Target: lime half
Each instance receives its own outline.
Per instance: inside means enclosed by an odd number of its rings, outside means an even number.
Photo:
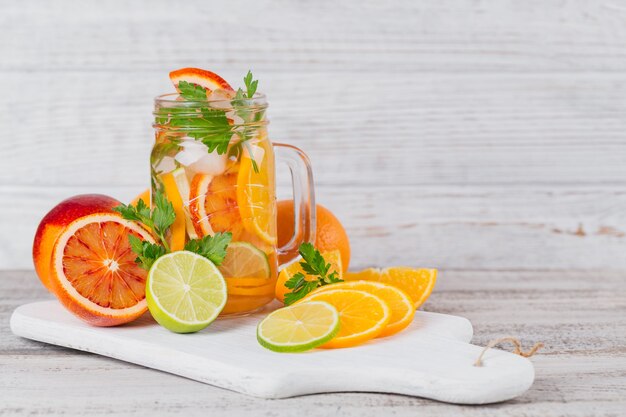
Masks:
[[[251,285],[257,284],[260,285],[266,280],[270,279],[271,271],[267,255],[250,243],[244,242],[232,242],[228,245],[226,257],[218,268],[227,279],[234,278],[244,284],[249,281]]]
[[[162,256],[156,260],[149,271],[146,286],[146,297],[149,310],[156,321],[164,327],[174,332],[181,333],[187,333],[199,331],[209,325],[218,315],[225,305],[227,298],[227,289],[225,281],[217,267],[209,260],[197,254],[187,251],[178,251]]]
[[[257,329],[257,339],[261,345],[268,349],[278,352],[301,352],[309,350],[328,342],[338,333],[340,325],[339,315],[336,309],[329,303],[320,301],[312,301],[293,305],[276,310],[262,320]]]

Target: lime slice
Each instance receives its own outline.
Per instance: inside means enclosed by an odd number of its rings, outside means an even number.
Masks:
[[[199,331],[209,325],[218,315],[225,305],[227,298],[227,288],[223,277],[215,265],[207,259],[197,254],[187,251],[178,251],[162,256],[156,260],[149,271],[146,286],[146,298],[149,310],[157,322],[167,329],[177,333],[187,333]]]
[[[226,257],[218,268],[226,278],[236,278],[243,282],[248,281],[252,282],[259,281],[259,286],[265,280],[270,279],[271,271],[267,255],[250,243],[244,242],[233,242],[228,245]]]
[[[301,352],[315,348],[331,340],[339,332],[339,315],[336,309],[329,303],[320,301],[312,301],[293,305],[276,310],[262,320],[257,329],[257,341],[266,348],[278,352]]]

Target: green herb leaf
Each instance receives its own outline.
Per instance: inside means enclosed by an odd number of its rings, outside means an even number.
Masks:
[[[165,196],[162,192],[157,192],[154,199],[155,207],[152,211],[151,216],[154,226],[154,231],[159,235],[165,235],[170,226],[174,223],[176,216],[173,205]],[[143,200],[139,200],[138,205],[143,204]],[[149,208],[145,208],[147,209],[149,214]]]
[[[190,83],[185,81],[179,81],[178,88],[180,96],[189,101],[203,101],[207,100],[207,90],[203,87],[199,85]]]
[[[124,219],[138,222],[142,223],[149,228],[152,229],[154,226],[151,216],[150,209],[141,198],[135,206],[122,204],[118,206],[113,208],[113,210],[119,212]]]
[[[148,271],[152,265],[159,257],[163,256],[167,252],[163,246],[144,241],[129,233],[128,238],[133,252],[138,255],[135,261],[140,267]]]
[[[253,80],[253,76],[250,70],[249,70],[247,74],[244,78],[244,82],[247,90],[247,97],[252,99],[254,95],[257,90],[258,82],[258,80]]]
[[[310,281],[306,280],[305,275],[301,273],[297,273],[287,281],[285,282],[285,286],[293,290],[285,295],[284,301],[287,306],[303,298],[309,293],[319,286],[317,281]]]
[[[305,275],[301,273],[297,273],[285,283],[285,286],[292,290],[285,295],[285,304],[288,305],[302,298],[319,286],[327,285],[344,281],[338,277],[338,271],[329,272],[332,264],[327,263],[319,251],[310,243],[302,243],[299,248],[299,252],[303,259],[300,264],[304,272],[310,277],[316,277],[313,279],[306,279]]]
[[[229,232],[225,233],[217,233],[212,236],[207,235],[202,238],[190,240],[185,246],[185,250],[187,250],[198,254],[208,259],[217,266],[221,264],[225,257],[227,252],[227,248],[232,239],[232,233]]]
[[[154,198],[155,208],[151,210],[141,198],[135,206],[121,204],[113,209],[120,213],[124,219],[139,222],[149,229],[160,239],[160,243],[164,248],[167,253],[170,250],[165,237],[170,227],[173,223],[176,217],[172,203],[167,200],[163,193],[159,191],[156,193]]]

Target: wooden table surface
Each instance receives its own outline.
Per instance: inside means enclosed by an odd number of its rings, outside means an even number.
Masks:
[[[9,328],[9,317],[15,308],[24,303],[50,298],[32,271],[0,271],[0,415],[13,416],[42,415],[91,415],[158,416],[162,415],[207,416],[319,416],[338,415],[355,416],[408,415],[464,416],[619,416],[626,412],[626,271],[472,271],[446,270],[441,272],[435,292],[425,306],[425,310],[464,316],[472,321],[475,333],[473,344],[484,345],[491,339],[506,335],[517,335],[527,346],[538,341],[545,343],[545,348],[532,359],[536,369],[536,382],[525,395],[508,402],[485,406],[456,406],[407,396],[365,393],[350,393],[315,395],[283,400],[264,400],[250,397],[153,370],[96,355],[48,345],[13,336]]]

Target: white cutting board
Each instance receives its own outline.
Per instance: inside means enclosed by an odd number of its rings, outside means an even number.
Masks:
[[[158,325],[147,315],[128,325],[111,328],[98,328],[85,324],[65,310],[58,302],[53,300],[28,304],[17,308],[11,318],[11,329],[16,335],[48,343],[99,354],[186,377],[202,382],[249,395],[266,398],[282,398],[315,393],[355,391],[396,393],[462,404],[482,404],[503,401],[524,393],[534,381],[534,368],[528,359],[493,348],[485,354],[483,367],[472,366],[483,348],[469,344],[473,331],[469,321],[461,317],[418,311],[411,326],[401,333],[389,338],[379,339],[354,348],[327,350],[320,349],[298,354],[280,354],[265,349],[256,342],[256,325],[268,311],[245,317],[219,319],[206,329],[198,333],[184,335],[172,333]]]

